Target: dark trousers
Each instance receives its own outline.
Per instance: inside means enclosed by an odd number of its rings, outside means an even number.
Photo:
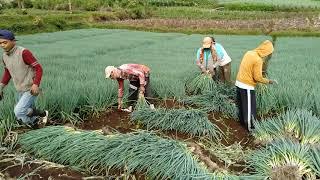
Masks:
[[[250,90],[244,89],[237,87],[237,103],[239,111],[239,119],[242,126],[243,126],[249,131],[254,128],[253,125],[253,120],[256,119],[256,99],[255,90]]]
[[[130,106],[134,105],[134,104],[137,100],[138,98],[140,85],[140,81],[138,80],[136,81],[129,81],[129,94],[128,101],[130,102],[128,102]],[[150,77],[146,77],[145,82],[146,82],[145,87],[145,93],[144,95],[146,98],[151,96],[150,87]]]

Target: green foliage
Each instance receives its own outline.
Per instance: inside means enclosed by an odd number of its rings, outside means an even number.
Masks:
[[[277,117],[273,118],[269,118],[265,120],[259,122],[255,121],[255,128],[253,132],[253,135],[257,141],[264,144],[269,143],[277,139],[280,139],[285,137],[294,140],[298,141],[302,144],[320,144],[320,120],[309,111],[305,110],[288,110],[286,113],[282,114]]]
[[[117,170],[126,168],[128,173],[139,172],[146,172],[147,177],[154,179],[190,179],[194,175],[199,175],[207,173],[206,169],[195,160],[186,145],[174,140],[166,139],[161,138],[151,133],[144,132],[140,132],[125,134],[117,134],[104,136],[96,132],[80,131],[68,127],[58,126],[54,126],[32,131],[22,134],[18,141],[24,151],[31,153],[37,156],[57,163],[71,166],[89,171],[95,174],[101,174],[106,173],[110,170]]]
[[[308,179],[315,179],[315,173],[313,169],[314,164],[309,155],[309,147],[287,140],[282,139],[274,142],[268,145],[264,148],[256,151],[252,154],[250,156],[248,160],[250,165],[254,170],[257,175],[266,176],[272,179],[276,178],[283,179],[300,179],[304,177]]]
[[[183,98],[181,101],[187,104],[194,105],[208,112],[221,112],[227,117],[234,118],[235,120],[238,116],[238,109],[235,103],[235,89],[233,86],[231,87],[222,83],[217,83],[213,81],[211,81],[215,83],[210,85],[213,85],[211,86],[212,90],[210,91],[206,91],[201,95],[197,95]]]
[[[141,6],[145,6],[146,2],[142,0],[93,0],[89,1],[83,0],[71,0],[71,4],[73,9],[78,9],[83,10],[94,11],[98,10],[103,7],[113,7],[118,8],[116,7],[127,8],[135,8]],[[68,10],[69,6],[69,5],[67,0],[32,0],[33,7],[38,8],[36,9],[56,10]],[[61,7],[65,7],[61,9],[60,9]]]
[[[282,8],[272,5],[265,4],[247,3],[231,3],[229,4],[225,4],[224,7],[225,9],[233,11],[277,11],[284,10],[288,11],[292,8]]]
[[[15,118],[13,113],[13,109],[15,102],[15,98],[14,100],[15,95],[13,91],[9,91],[11,92],[6,93],[3,100],[1,101],[0,102],[0,140],[1,144],[9,131],[13,129],[16,124],[16,121],[14,121]],[[12,87],[9,87],[9,89],[12,89]]]
[[[196,6],[209,7],[207,8],[212,7],[217,4],[217,1],[215,0],[148,0],[148,4],[155,6],[164,6],[168,7],[173,6],[183,6],[194,7]]]
[[[313,163],[313,169],[317,174],[317,176],[320,176],[320,147],[311,147],[310,150],[310,156]]]
[[[215,90],[216,86],[216,84],[213,80],[212,76],[209,74],[199,74],[194,78],[186,82],[186,91],[188,94],[192,94],[197,95],[195,94],[200,94],[207,91],[211,91]]]
[[[283,1],[281,0],[270,0],[258,1],[260,2],[253,0],[219,0],[219,4],[223,5],[228,8],[234,10],[252,10],[257,11],[255,10],[264,11],[295,11],[310,10],[314,10],[320,7],[320,3],[314,0],[302,0],[304,1],[298,0]]]
[[[198,137],[206,136],[212,139],[220,139],[223,133],[217,126],[209,121],[206,113],[202,111],[195,109],[157,109],[142,108],[135,110],[132,114],[131,120],[137,123],[141,123],[143,125],[148,129],[173,130],[178,132],[190,134],[193,136],[200,136]]]
[[[179,0],[181,1],[173,0],[150,0],[148,1],[150,5],[157,6],[195,6],[196,4],[196,2],[190,1],[185,1]]]
[[[289,108],[292,109],[305,109],[310,110],[317,115],[320,115],[319,107],[320,97],[318,92],[320,92],[320,84],[314,82],[318,82],[319,66],[319,62],[316,53],[318,51],[316,47],[319,43],[317,38],[294,38],[282,37],[278,38],[274,54],[269,64],[268,76],[269,78],[278,80],[279,84],[277,85],[267,85],[267,91],[262,91],[257,93],[257,103],[260,114],[265,114],[275,112],[281,112]],[[301,43],[305,45],[301,47]]]

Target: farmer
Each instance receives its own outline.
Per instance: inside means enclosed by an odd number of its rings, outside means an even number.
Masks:
[[[47,121],[48,115],[48,111],[39,110],[35,108],[35,104],[36,98],[40,91],[39,86],[41,81],[42,75],[42,68],[33,55],[29,50],[22,47],[16,45],[16,41],[15,37],[13,33],[7,30],[0,30],[0,43],[1,47],[4,51],[2,59],[4,66],[4,70],[2,78],[0,85],[0,100],[2,100],[4,95],[3,92],[4,89],[9,82],[12,77],[13,83],[17,91],[17,103],[14,108],[14,113],[19,122],[21,122],[30,127],[36,128],[40,125],[44,125]]]
[[[240,122],[249,132],[254,128],[252,123],[253,119],[256,119],[256,104],[255,87],[257,83],[270,84],[277,83],[276,81],[267,79],[263,77],[262,73],[262,69],[264,60],[269,58],[272,54],[274,49],[271,41],[267,40],[255,49],[247,52],[246,53],[241,62],[237,76],[236,82],[235,84],[237,88],[237,97],[239,112],[239,116]]]
[[[202,42],[202,47],[198,49],[197,54],[196,65],[198,66],[202,73],[206,73],[211,75],[212,76],[216,75],[215,74],[214,66],[217,62],[217,56],[216,51],[213,45],[213,42],[211,37],[205,37]]]
[[[211,37],[213,45],[214,49],[215,48],[217,56],[217,62],[214,66],[216,67],[219,66],[220,72],[220,80],[223,82],[231,82],[231,61],[232,61],[230,57],[227,53],[224,48],[220,43],[216,43],[216,42],[214,38],[215,37]]]
[[[129,108],[127,109],[130,113],[132,110],[132,106],[137,99],[143,97],[147,96],[147,98],[150,94],[149,86],[150,84],[150,68],[144,65],[140,64],[123,64],[122,66],[116,67],[112,66],[108,66],[105,68],[105,72],[106,78],[110,78],[118,81],[118,109],[122,109],[122,106],[123,102],[122,102],[124,87],[124,80],[129,80],[129,98],[128,96],[129,104]]]
[[[231,59],[221,44],[215,42],[215,39],[212,37],[206,37],[203,39],[203,43],[202,48],[199,48],[197,52],[197,58],[196,63],[202,72],[203,73],[207,73],[213,75],[211,76],[216,76],[216,72],[215,68],[220,67],[221,74],[219,79],[223,82],[230,82],[231,70]]]

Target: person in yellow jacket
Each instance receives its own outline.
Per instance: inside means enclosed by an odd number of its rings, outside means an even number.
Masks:
[[[252,131],[253,125],[252,120],[256,118],[256,104],[255,87],[257,83],[270,84],[276,83],[276,81],[267,79],[262,76],[262,71],[264,60],[270,58],[274,50],[272,42],[268,40],[259,45],[256,49],[246,52],[241,62],[238,72],[235,84],[237,88],[237,99],[239,111],[239,118],[240,122],[248,131]]]

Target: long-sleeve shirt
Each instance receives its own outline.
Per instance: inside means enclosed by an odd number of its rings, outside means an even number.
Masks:
[[[150,68],[144,65],[138,64],[124,64],[117,68],[121,70],[121,73],[120,78],[117,79],[118,83],[118,97],[123,97],[124,87],[124,80],[135,81],[139,81],[140,87],[140,89],[145,86],[146,82],[146,78],[149,77],[150,69]]]
[[[270,82],[269,81],[268,79],[264,78],[262,74],[263,58],[269,55],[273,52],[273,46],[271,42],[267,40],[267,41],[264,42],[257,48],[255,50],[249,51],[245,54],[241,62],[237,76],[236,86],[240,88],[247,89],[254,89],[257,83],[262,83],[266,84]]]
[[[214,61],[212,55],[211,49],[205,49],[199,48],[197,52],[196,59],[197,57],[196,62],[196,64],[200,69],[202,72],[209,70],[211,72],[213,72],[215,67],[214,65]],[[200,60],[201,56],[201,53],[204,53],[202,55],[203,59],[202,61]],[[202,51],[203,49],[203,52]]]
[[[24,49],[22,53],[22,57],[25,64],[30,65],[33,69],[35,73],[35,76],[33,80],[33,84],[35,84],[39,86],[42,78],[42,75],[43,71],[41,66],[37,61],[37,60],[33,55],[28,49]],[[5,66],[1,82],[1,84],[6,85],[8,84],[11,78],[11,75],[8,69]]]
[[[232,61],[230,57],[227,53],[223,46],[221,44],[217,43],[215,43],[214,47],[215,47],[217,55],[218,64],[219,66],[223,66],[231,62]]]
[[[205,70],[210,70],[210,72],[214,68],[218,66],[223,66],[231,62],[232,61],[230,57],[225,50],[221,44],[215,42],[214,47],[217,57],[217,62],[213,63],[212,61],[213,61],[210,49],[204,49],[203,59],[203,63],[200,62],[200,60],[201,52],[202,48],[199,48],[196,55],[196,63],[199,68],[204,71]]]

